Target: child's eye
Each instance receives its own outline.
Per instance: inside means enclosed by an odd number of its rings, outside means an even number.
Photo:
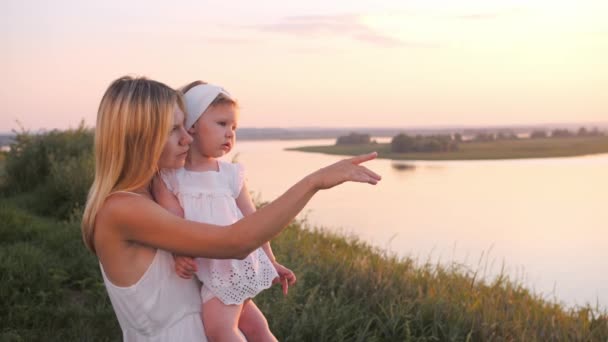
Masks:
[[[217,123],[222,126],[226,126],[227,123],[225,121],[221,121]]]

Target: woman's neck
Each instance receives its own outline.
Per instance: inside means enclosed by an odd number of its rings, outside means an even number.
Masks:
[[[151,182],[139,188],[132,190],[133,193],[136,193],[144,196],[153,199],[153,196],[151,190]]]
[[[218,163],[216,158],[208,156],[203,155],[199,153],[189,153],[185,164],[185,168],[190,171],[218,171]]]

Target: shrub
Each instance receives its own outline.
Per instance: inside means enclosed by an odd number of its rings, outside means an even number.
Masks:
[[[26,192],[37,193],[32,198],[32,206],[39,212],[45,214],[51,214],[57,217],[66,218],[77,208],[83,206],[94,174],[93,141],[92,130],[86,128],[82,121],[78,128],[61,131],[55,130],[38,134],[32,134],[24,130],[17,134],[5,161],[5,173],[2,188],[2,192],[6,194],[16,194]]]
[[[371,143],[371,139],[369,134],[361,134],[353,132],[346,136],[341,136],[337,138],[336,145],[358,144],[367,144]]]
[[[535,139],[545,138],[547,137],[547,133],[544,131],[538,130],[536,130],[531,133],[530,138]]]
[[[402,133],[392,138],[391,144],[391,152],[396,153],[421,152],[450,152],[458,150],[458,142],[449,135],[440,135],[420,136],[412,137]]]

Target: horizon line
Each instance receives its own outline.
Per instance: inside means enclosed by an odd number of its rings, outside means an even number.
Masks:
[[[604,128],[608,128],[608,120],[604,121],[560,122],[530,123],[494,124],[437,124],[425,125],[403,126],[315,126],[249,126],[241,127],[237,130],[249,129],[254,130],[272,129],[285,130],[343,130],[350,129],[354,130],[361,129],[374,130],[423,129],[427,130],[432,129],[472,129],[495,128],[527,128],[543,126],[580,126],[595,125]],[[45,128],[41,128],[37,130],[28,130],[32,133],[57,130],[61,131],[77,128],[75,127],[69,127],[67,128],[53,128],[49,129]],[[0,131],[1,135],[14,135],[15,129],[9,131]],[[93,127],[85,127],[88,128],[95,128]]]

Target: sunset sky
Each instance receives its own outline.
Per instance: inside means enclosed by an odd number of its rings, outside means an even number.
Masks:
[[[333,1],[319,0],[297,1],[116,1],[46,1],[10,0],[0,3],[0,75],[0,133],[17,128],[16,119],[30,130],[75,127],[82,118],[92,127],[101,96],[111,81],[124,74],[143,75],[177,87],[197,78],[222,85],[238,98],[242,106],[241,127],[363,127],[394,127],[468,125],[495,125],[608,121],[608,0],[539,1],[422,1]]]

